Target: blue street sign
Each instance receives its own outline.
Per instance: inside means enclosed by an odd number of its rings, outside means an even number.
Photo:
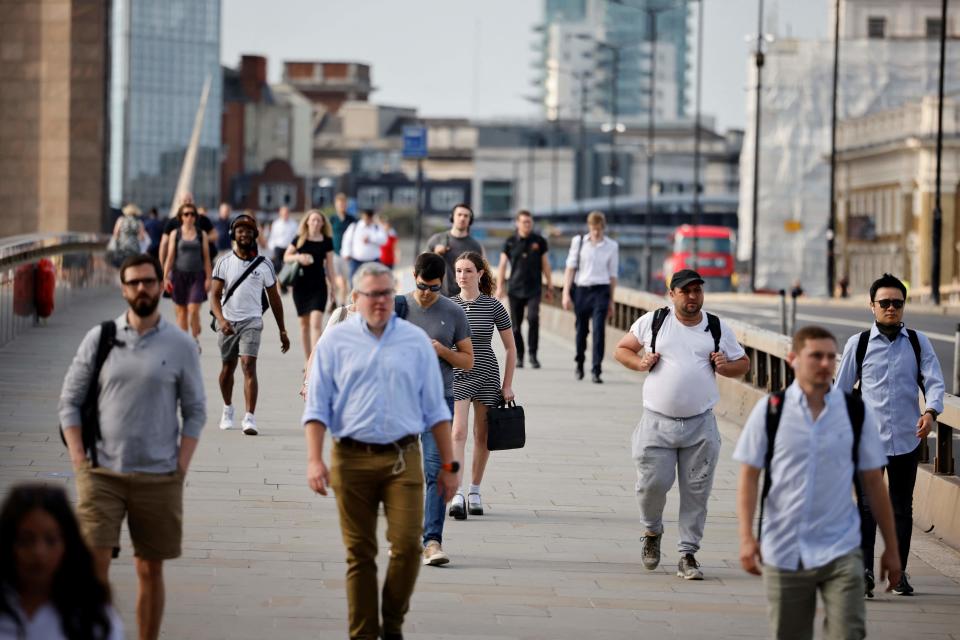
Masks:
[[[403,145],[402,154],[404,158],[423,158],[427,157],[427,131],[425,126],[419,125],[405,125],[403,128]]]

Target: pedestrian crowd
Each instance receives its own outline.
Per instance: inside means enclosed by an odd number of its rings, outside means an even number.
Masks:
[[[221,429],[257,436],[257,363],[267,307],[274,315],[283,354],[291,347],[284,323],[282,288],[291,288],[304,353],[303,414],[309,488],[322,496],[333,490],[345,552],[349,637],[399,639],[420,567],[452,563],[444,543],[444,520],[484,516],[481,488],[491,454],[488,444],[490,412],[515,400],[515,368],[540,368],[540,299],[554,299],[547,238],[534,230],[533,214],[522,209],[493,269],[471,230],[475,215],[467,203],[452,207],[449,230],[432,235],[413,263],[413,290],[396,293],[396,232],[369,209],[353,217],[341,193],[330,216],[313,209],[296,221],[285,206],[266,230],[249,212],[234,216],[226,204],[211,222],[190,199],[162,229],[155,255],[148,250],[157,226],[139,222],[139,210],[128,206],[113,229],[125,312],[87,332],[64,379],[59,408],[61,428],[76,478],[76,516],[62,491],[25,485],[10,492],[0,514],[0,544],[6,553],[0,595],[0,638],[120,638],[123,626],[111,603],[108,575],[126,521],[132,543],[137,577],[136,618],[140,638],[159,638],[165,599],[164,562],[182,555],[184,484],[207,417],[199,350],[200,307],[207,298],[220,352]],[[944,381],[928,337],[903,324],[907,288],[886,273],[869,290],[875,324],[840,348],[834,335],[820,327],[803,327],[794,336],[788,360],[793,382],[756,404],[737,442],[740,561],[745,571],[763,576],[773,637],[812,638],[818,591],[826,614],[824,633],[827,638],[865,637],[865,601],[885,579],[894,594],[914,595],[906,572],[920,444],[943,409]],[[717,377],[740,378],[751,367],[746,353],[725,321],[704,309],[704,278],[686,268],[671,275],[667,305],[639,316],[613,349],[616,362],[643,374],[642,411],[631,438],[644,568],[653,572],[661,564],[667,495],[676,481],[679,491],[676,574],[685,581],[705,578],[699,561],[721,441],[714,409],[720,397]],[[601,385],[607,319],[613,314],[620,251],[597,210],[587,217],[587,232],[572,239],[565,263],[560,304],[575,313],[575,379],[584,378],[588,334],[592,331],[591,381]],[[390,550],[383,586],[377,587],[377,519],[382,504]],[[232,391],[238,363],[243,374],[244,411],[238,425]],[[164,291],[173,297],[177,326],[168,323],[159,311]],[[464,464],[472,411],[473,440],[469,484]],[[876,567],[873,548],[878,526],[885,545]],[[925,395],[925,411],[917,408],[918,387]]]

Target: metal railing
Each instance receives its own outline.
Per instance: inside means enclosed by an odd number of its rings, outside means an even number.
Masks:
[[[0,346],[7,344],[25,329],[45,322],[38,316],[33,296],[34,284],[34,266],[42,259],[48,259],[53,265],[56,277],[53,314],[61,313],[80,291],[109,285],[116,281],[116,269],[105,260],[105,250],[108,236],[94,233],[35,234],[0,238]]]
[[[750,369],[742,380],[747,384],[767,392],[779,391],[793,382],[793,371],[786,361],[791,345],[790,337],[725,317],[725,321],[735,332],[738,340],[745,350],[750,362]],[[921,462],[930,463],[930,451],[936,451],[933,461],[934,473],[946,475],[955,475],[954,452],[954,440],[960,437],[960,397],[946,393],[944,400],[944,412],[939,416],[935,431],[921,445]],[[626,332],[640,315],[670,303],[662,296],[618,286],[614,295],[614,312],[607,325]],[[563,272],[555,272],[553,276],[554,288],[554,305],[560,305],[563,276]],[[929,442],[930,438],[936,441],[932,446]],[[709,310],[709,297],[705,308]]]

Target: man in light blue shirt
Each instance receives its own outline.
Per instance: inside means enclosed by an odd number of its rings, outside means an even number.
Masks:
[[[738,507],[741,564],[747,572],[760,576],[762,563],[773,637],[812,639],[817,590],[822,596],[826,616],[824,638],[862,638],[866,635],[862,554],[860,549],[859,518],[851,494],[854,472],[854,430],[844,394],[830,387],[838,353],[835,336],[821,327],[805,327],[796,333],[788,360],[795,372],[795,382],[786,390],[769,462],[770,483],[764,511],[762,541],[758,542],[752,530],[759,475],[767,468],[769,397],[758,402],[748,419],[735,450],[734,459],[742,463],[738,488]],[[881,471],[885,460],[873,412],[865,406],[855,466],[864,490],[873,504],[885,545],[881,560],[881,581],[888,573],[891,589],[900,579],[900,565],[891,509]]]
[[[423,518],[423,475],[418,436],[430,429],[442,459],[438,484],[446,502],[455,494],[458,463],[453,461],[449,410],[435,350],[422,330],[394,315],[393,273],[385,266],[371,261],[360,266],[353,279],[358,314],[327,330],[315,349],[302,421],[305,427],[308,455],[307,480],[311,489],[325,496],[329,485],[335,492],[344,544],[347,550],[347,588],[350,638],[375,640],[381,637],[377,582],[377,515],[381,500],[386,514],[390,559],[383,588],[382,638],[402,638],[402,626],[421,562],[420,540]],[[329,472],[322,459],[323,437],[328,430],[335,440]]]
[[[846,342],[836,381],[837,388],[850,394],[858,384],[864,402],[877,416],[880,436],[887,459],[885,463],[903,571],[900,582],[892,591],[898,595],[912,595],[913,591],[906,574],[913,524],[913,497],[919,460],[920,440],[926,438],[943,408],[944,382],[940,364],[929,340],[924,334],[906,328],[902,322],[907,289],[900,280],[889,274],[885,274],[870,287],[870,306],[877,322],[870,330],[853,336]],[[873,568],[876,524],[869,504],[858,487],[857,494],[860,507],[862,544],[864,556],[866,595],[872,597],[874,582]],[[924,391],[926,407],[921,415],[918,400],[918,387]]]

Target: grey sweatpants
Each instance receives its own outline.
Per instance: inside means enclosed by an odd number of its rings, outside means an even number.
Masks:
[[[707,514],[707,504],[720,451],[720,436],[715,417],[712,411],[686,418],[673,418],[645,409],[641,419],[632,436],[632,453],[637,470],[636,490],[641,519],[648,532],[658,534],[663,532],[663,512],[667,495],[678,472],[680,494],[678,550],[680,554],[695,553],[699,550]]]

